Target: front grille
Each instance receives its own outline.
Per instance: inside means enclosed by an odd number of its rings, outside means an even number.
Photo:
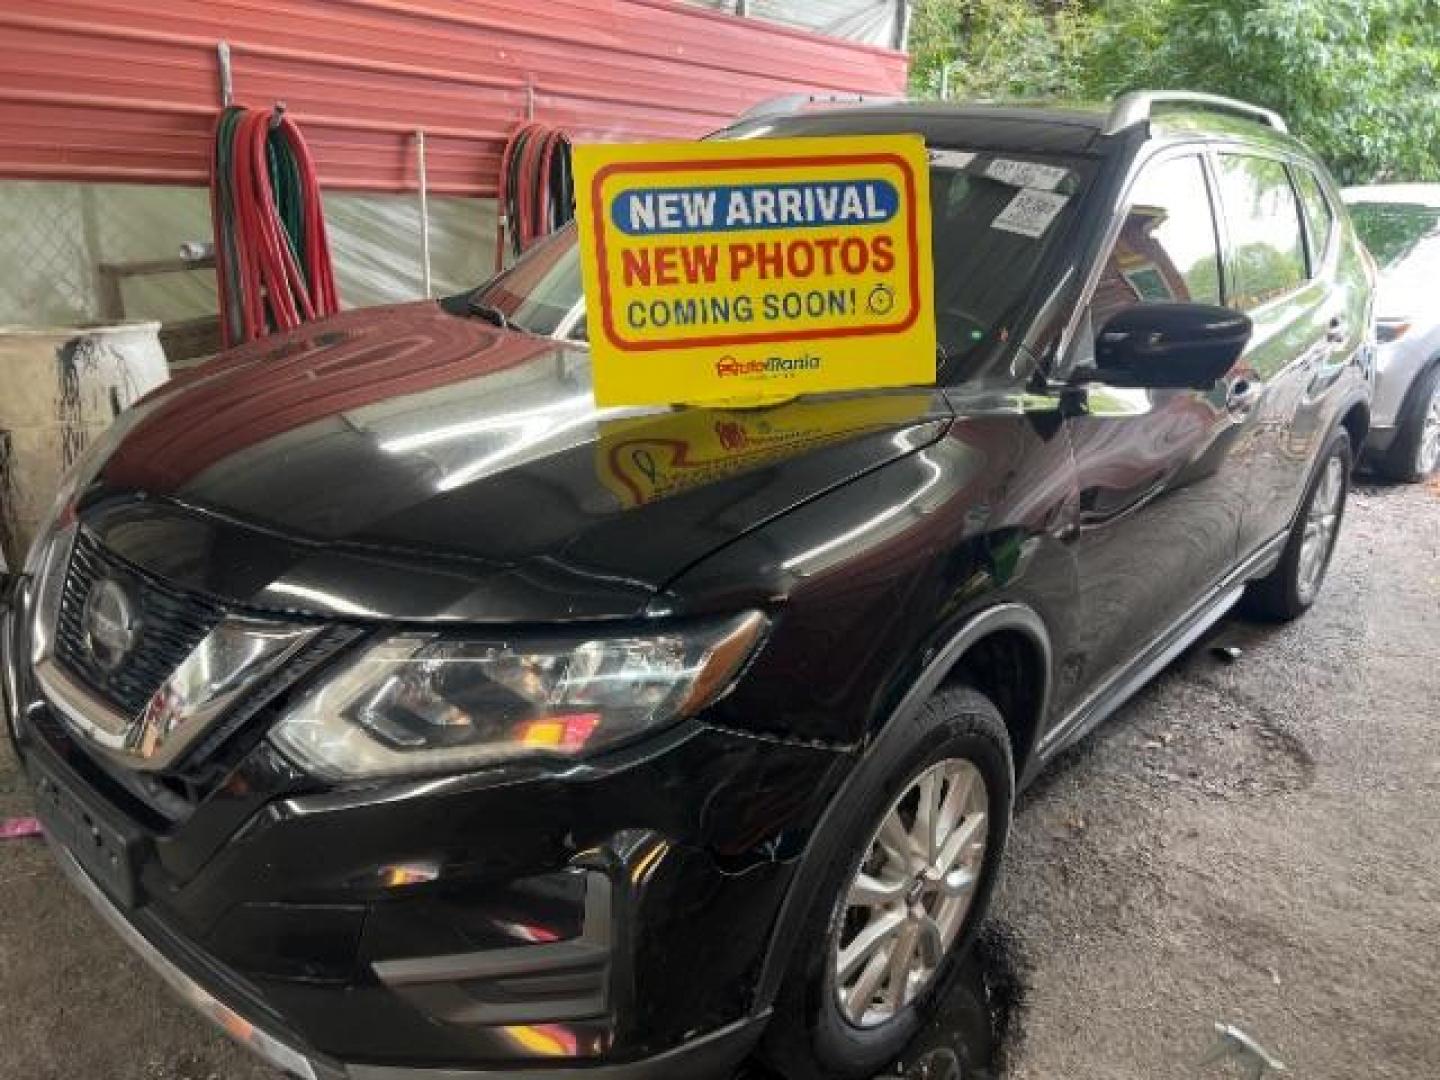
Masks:
[[[138,718],[154,694],[212,630],[226,617],[277,618],[276,613],[256,610],[229,610],[210,598],[189,593],[147,575],[109,553],[93,536],[82,530],[77,535],[61,594],[55,629],[54,656],[73,674],[122,713]],[[363,628],[328,624],[278,670],[250,685],[189,752],[167,770],[151,772],[123,767],[113,757],[81,755],[87,762],[87,778],[129,814],[158,831],[184,819],[223,782],[262,735],[266,724],[250,722],[362,635]],[[115,670],[107,670],[93,655],[84,630],[85,605],[92,589],[106,578],[117,582],[138,612],[136,639]],[[70,745],[73,732],[67,725],[51,723],[40,735],[57,750]],[[75,744],[83,752],[85,739]]]
[[[78,533],[61,598],[56,629],[55,650],[58,660],[126,714],[136,717],[144,708],[153,694],[225,614],[219,603],[181,591],[142,575],[107,552],[83,529]],[[115,669],[108,670],[97,662],[87,644],[82,620],[86,601],[95,582],[108,578],[117,582],[139,608],[138,635],[134,644]]]

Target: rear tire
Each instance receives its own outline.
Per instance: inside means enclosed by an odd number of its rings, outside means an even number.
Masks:
[[[1388,479],[1404,482],[1417,482],[1425,479],[1440,468],[1440,363],[1432,363],[1415,381],[1406,397],[1397,431],[1388,450],[1375,461],[1375,470]]]
[[[1269,621],[1290,621],[1305,613],[1313,604],[1319,593],[1335,546],[1347,501],[1352,464],[1352,454],[1348,433],[1342,428],[1334,433],[1307,488],[1279,563],[1267,576],[1250,583],[1242,603],[1243,610],[1253,617]]]
[[[1008,832],[1015,788],[1009,735],[1000,713],[987,697],[966,687],[938,692],[897,730],[886,732],[862,762],[835,804],[840,814],[816,840],[825,844],[826,872],[809,906],[761,1053],[788,1080],[845,1080],[873,1076],[900,1053],[921,1025],[957,959],[969,948],[990,901]],[[920,806],[928,791],[933,793],[935,831],[921,825]],[[946,874],[944,834],[954,838],[948,848],[962,853]],[[926,868],[923,850],[926,834],[939,854]],[[902,853],[895,826],[903,826],[911,844]],[[895,959],[913,946],[916,966]],[[883,936],[866,932],[899,923]]]

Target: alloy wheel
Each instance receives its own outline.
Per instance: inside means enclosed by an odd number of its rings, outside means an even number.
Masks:
[[[982,774],[971,761],[956,758],[938,762],[921,773],[889,808],[841,899],[840,924],[832,955],[834,984],[841,1013],[854,1025],[867,1029],[887,1022],[928,987],[958,937],[973,902],[983,868],[989,828],[989,792]]]
[[[1422,419],[1422,429],[1416,453],[1416,472],[1423,476],[1432,473],[1440,462],[1440,383],[1437,383]]]
[[[1332,456],[1326,462],[1322,476],[1316,488],[1307,513],[1297,569],[1296,587],[1301,599],[1308,603],[1318,590],[1337,533],[1344,490],[1344,463],[1339,456]]]

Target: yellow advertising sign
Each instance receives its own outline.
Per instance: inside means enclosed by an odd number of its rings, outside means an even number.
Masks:
[[[924,142],[918,135],[579,146],[575,152],[577,211],[596,399],[603,406],[773,399],[816,391],[928,384],[934,379],[935,345],[928,173]]]

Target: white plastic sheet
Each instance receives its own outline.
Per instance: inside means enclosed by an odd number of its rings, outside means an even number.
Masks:
[[[748,16],[808,30],[832,37],[890,48],[896,45],[901,7],[900,0],[747,0]],[[691,0],[713,10],[735,13],[741,8],[737,0]]]
[[[209,192],[200,187],[0,181],[0,324],[34,327],[77,326],[103,318],[98,271],[100,263],[132,263],[177,258],[182,244],[211,241]],[[326,192],[324,199],[342,306],[348,308],[418,299],[421,294],[420,219],[417,196]],[[429,203],[432,292],[438,296],[474,286],[492,275],[495,217],[494,200],[431,196]],[[214,271],[190,268],[180,272],[123,279],[124,318],[178,322],[216,313]]]

